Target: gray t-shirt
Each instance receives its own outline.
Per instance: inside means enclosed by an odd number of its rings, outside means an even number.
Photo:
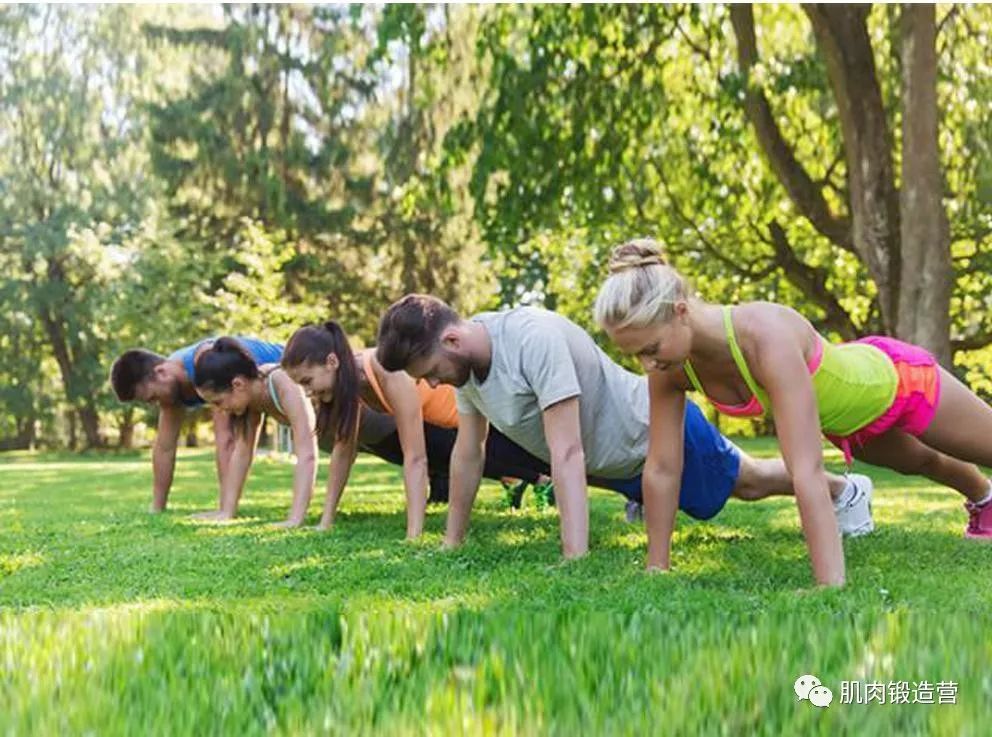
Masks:
[[[497,430],[534,455],[550,463],[550,453],[544,433],[542,411],[563,400],[579,396],[581,430],[587,474],[609,478],[629,478],[641,473],[647,449],[649,418],[649,402],[646,378],[633,374],[613,362],[580,327],[559,314],[532,307],[523,307],[505,311],[482,313],[471,319],[487,328],[492,344],[492,361],[486,380],[480,383],[474,375],[456,392],[459,414],[483,414]]]

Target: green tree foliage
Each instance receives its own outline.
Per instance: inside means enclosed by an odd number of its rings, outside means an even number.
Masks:
[[[177,239],[197,251],[199,261],[212,263],[206,288],[215,323],[242,330],[278,328],[279,322],[313,316],[316,306],[362,313],[362,255],[350,248],[352,221],[370,197],[371,180],[352,159],[361,155],[368,132],[354,123],[368,104],[374,85],[362,67],[369,47],[357,7],[224,6],[220,20],[181,28],[172,23],[145,27],[148,36],[179,44],[200,61],[193,70],[188,88],[153,107],[153,163],[170,191],[169,209],[178,224]],[[241,299],[250,296],[258,310],[253,318]],[[300,306],[293,318],[279,304],[288,302]],[[284,317],[262,326],[266,315],[276,317],[280,312]]]
[[[485,245],[473,217],[473,204],[466,185],[472,171],[467,156],[451,156],[442,143],[461,118],[475,114],[479,101],[478,87],[483,71],[473,48],[479,20],[479,11],[471,7],[391,5],[384,8],[377,27],[377,44],[369,60],[372,70],[394,70],[397,79],[396,93],[368,112],[382,132],[375,141],[380,161],[375,180],[376,197],[363,215],[360,240],[374,246],[383,262],[383,282],[390,299],[415,291],[433,293],[468,313],[493,303],[493,282],[484,272]]]
[[[474,11],[390,5],[382,10],[254,5],[250,8],[226,7],[221,28],[148,27],[149,34],[205,53],[189,91],[154,108],[154,163],[174,194],[170,208],[182,225],[179,238],[201,242],[204,254],[219,254],[234,271],[244,273],[236,244],[246,217],[293,251],[278,267],[286,280],[279,299],[304,304],[307,315],[320,308],[367,342],[373,337],[378,315],[390,301],[408,291],[433,291],[470,310],[477,307],[483,245],[472,220],[471,202],[463,185],[469,168],[444,161],[441,143],[448,129],[475,101]]]
[[[651,234],[665,242],[676,263],[687,271],[705,297],[729,300],[767,297],[798,306],[828,333],[847,338],[869,331],[896,330],[898,320],[884,310],[877,286],[890,277],[884,265],[870,263],[869,214],[861,213],[847,161],[858,129],[842,125],[842,112],[868,93],[853,87],[847,100],[839,89],[825,21],[809,8],[761,5],[752,21],[748,10],[714,6],[589,6],[504,7],[487,18],[479,46],[493,66],[483,111],[453,144],[480,143],[472,189],[488,243],[514,267],[503,274],[503,299],[508,303],[530,298],[571,310],[583,323],[611,245],[632,235]],[[943,337],[956,349],[985,345],[992,335],[985,327],[988,312],[961,308],[982,298],[992,205],[979,191],[990,164],[987,133],[990,72],[983,55],[990,17],[986,8],[962,7],[938,12],[936,76],[943,203],[950,216],[949,248],[956,268],[951,325]],[[900,9],[860,9],[846,20],[863,34],[863,64],[877,90],[880,134],[892,147],[874,153],[890,167],[878,181],[889,188],[885,202],[898,208],[905,72],[900,54],[906,47]],[[895,262],[900,244],[898,218],[888,225]],[[556,271],[564,263],[580,266],[581,273]]]
[[[55,359],[65,399],[81,426],[89,447],[105,443],[98,413],[107,396],[105,384],[109,319],[113,316],[114,286],[126,269],[123,244],[133,238],[154,201],[155,183],[148,175],[141,122],[132,115],[134,101],[142,96],[142,47],[135,44],[136,17],[129,9],[113,8],[99,14],[67,6],[17,6],[0,10],[0,55],[0,169],[3,175],[0,212],[4,291],[35,323],[35,330],[20,332],[20,344],[32,351],[20,357],[22,363],[40,368],[46,355]]]
[[[384,306],[407,291],[434,292],[467,313],[501,304],[542,303],[591,328],[591,308],[612,245],[633,235],[655,235],[705,298],[724,300],[771,299],[794,305],[835,338],[885,330],[915,339],[954,359],[976,389],[992,397],[992,149],[992,71],[987,52],[992,21],[990,6],[584,5],[475,7],[442,5],[312,6],[257,4],[151,7],[12,6],[0,9],[0,447],[81,440],[96,447],[115,435],[125,444],[145,411],[123,407],[111,397],[105,376],[112,358],[126,347],[145,346],[163,353],[208,334],[245,331],[280,339],[303,321],[336,317],[359,342],[370,343]]]

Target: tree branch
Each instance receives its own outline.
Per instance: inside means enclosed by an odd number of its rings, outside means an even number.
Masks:
[[[768,100],[758,86],[751,83],[750,72],[758,60],[757,46],[752,6],[744,4],[733,4],[730,9],[731,20],[737,40],[738,52],[738,65],[745,84],[745,111],[754,129],[760,145],[777,177],[798,209],[810,222],[817,231],[839,247],[851,253],[855,253],[850,220],[833,214],[821,190],[798,161],[776,122]]]
[[[951,348],[952,352],[973,350],[977,350],[983,348],[992,343],[992,333],[988,332],[984,332],[979,334],[969,336],[961,339],[951,340]]]
[[[937,52],[938,57],[942,55],[946,47],[946,40],[941,36],[945,26],[954,19],[960,9],[960,5],[953,5],[940,21],[936,30],[936,35],[940,42]]]
[[[899,193],[895,186],[892,137],[889,127],[867,22],[870,6],[847,4],[803,4],[803,9],[810,21],[819,51],[824,61],[837,109],[847,167],[848,205],[851,228],[851,240],[861,261],[866,264],[878,290],[878,299],[885,329],[892,334],[897,330],[901,279],[900,213]]]
[[[845,310],[825,285],[829,275],[826,270],[810,266],[798,257],[789,241],[785,229],[775,220],[771,220],[768,227],[771,238],[768,242],[774,249],[777,263],[792,283],[824,310],[825,314],[824,324],[838,333],[846,340],[852,340],[858,337],[860,331]]]
[[[709,63],[713,62],[712,61],[710,50],[701,46],[696,42],[694,42],[688,34],[682,27],[680,18],[676,16],[675,23],[675,29],[689,47],[698,54],[705,59]]]
[[[653,158],[651,162],[658,175],[667,196],[672,204],[672,208],[679,219],[694,232],[700,243],[706,251],[724,266],[733,272],[749,280],[756,281],[763,279],[775,271],[776,265],[773,261],[762,268],[750,269],[742,268],[737,260],[727,257],[703,232],[695,221],[686,214],[671,187],[665,174],[664,168]]]
[[[831,180],[836,169],[844,160],[844,156],[843,153],[838,153],[834,158],[821,178],[818,182],[821,186],[826,186],[831,185]]]

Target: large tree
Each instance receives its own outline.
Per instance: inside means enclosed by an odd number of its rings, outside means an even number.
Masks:
[[[190,90],[155,108],[155,163],[172,192],[171,211],[184,225],[179,237],[200,242],[205,253],[216,256],[244,237],[243,226],[246,218],[293,252],[279,268],[287,283],[279,299],[320,307],[321,315],[337,318],[366,342],[374,336],[377,318],[386,305],[405,291],[434,291],[467,308],[477,307],[483,245],[472,220],[471,202],[462,183],[469,169],[463,161],[445,161],[442,142],[450,126],[478,100],[474,46],[476,12],[472,10],[413,5],[378,8],[314,8],[256,5],[249,8],[226,6],[220,27],[148,27],[148,33],[204,52]],[[242,273],[244,264],[237,258],[225,258],[227,271]]]
[[[383,261],[379,278],[387,299],[375,307],[379,310],[405,292],[433,293],[466,312],[492,303],[494,296],[482,262],[486,250],[473,216],[472,199],[465,185],[472,170],[465,156],[449,156],[442,143],[462,117],[475,114],[479,103],[479,79],[483,73],[475,53],[479,11],[475,8],[412,4],[387,6],[376,20],[377,43],[368,63],[379,80],[399,80],[379,88],[378,104],[363,123],[382,132],[373,141],[380,163],[373,174],[375,196],[356,223],[355,240],[374,249]]]
[[[868,25],[871,5],[804,5],[825,65],[838,115],[846,177],[846,200],[839,211],[828,203],[820,186],[811,178],[781,130],[761,85],[750,78],[759,58],[752,6],[731,5],[730,14],[737,42],[739,68],[745,84],[745,109],[764,155],[799,213],[836,247],[853,251],[867,268],[876,287],[882,327],[886,332],[930,348],[949,367],[951,358],[949,309],[953,277],[947,217],[942,204],[943,186],[938,148],[936,21],[933,5],[909,5],[902,7],[898,24],[892,30],[901,55],[902,187],[897,185],[893,123],[886,108]]]
[[[27,310],[36,321],[47,353],[56,363],[66,401],[82,429],[88,446],[104,445],[99,410],[106,397],[107,320],[112,312],[113,285],[126,271],[125,245],[139,234],[155,188],[146,173],[142,125],[135,106],[147,81],[137,28],[139,16],[130,8],[111,8],[98,13],[67,6],[19,6],[0,9],[0,168],[3,184],[0,199],[0,250],[5,264],[3,292],[16,300],[8,309]],[[42,356],[35,353],[33,359],[40,365]]]
[[[261,312],[269,311],[269,327],[279,328],[279,302],[325,303],[329,292],[342,299],[334,305],[346,314],[359,307],[362,259],[347,239],[356,213],[370,197],[371,179],[353,164],[366,134],[354,121],[368,104],[374,85],[363,68],[370,43],[361,25],[361,9],[258,4],[250,6],[224,6],[220,20],[205,19],[199,23],[147,25],[147,36],[178,44],[194,53],[200,62],[193,68],[188,88],[153,107],[153,161],[168,187],[170,212],[179,224],[178,239],[199,249],[202,258],[220,265],[212,271],[210,289],[238,295],[237,283],[250,279],[251,263],[243,254],[245,245],[268,243],[281,253],[266,265],[277,270],[267,277],[283,281]]]
[[[983,135],[989,128],[990,68],[981,60],[988,8],[964,7],[936,14],[932,7],[760,6],[756,22],[751,6],[535,6],[503,9],[489,16],[480,46],[494,68],[484,108],[470,129],[481,147],[473,187],[489,244],[514,266],[504,280],[504,300],[539,297],[554,305],[562,301],[585,321],[611,243],[635,234],[658,235],[705,295],[721,299],[772,298],[798,305],[821,328],[844,338],[881,330],[928,346],[947,364],[954,349],[984,346],[992,337],[989,320],[972,308],[985,293],[992,202],[980,196],[992,159]]]

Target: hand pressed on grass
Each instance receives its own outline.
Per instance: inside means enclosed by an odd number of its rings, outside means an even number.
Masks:
[[[221,510],[213,510],[211,511],[191,514],[191,518],[203,521],[209,521],[213,522],[222,521],[230,521],[234,516]]]

